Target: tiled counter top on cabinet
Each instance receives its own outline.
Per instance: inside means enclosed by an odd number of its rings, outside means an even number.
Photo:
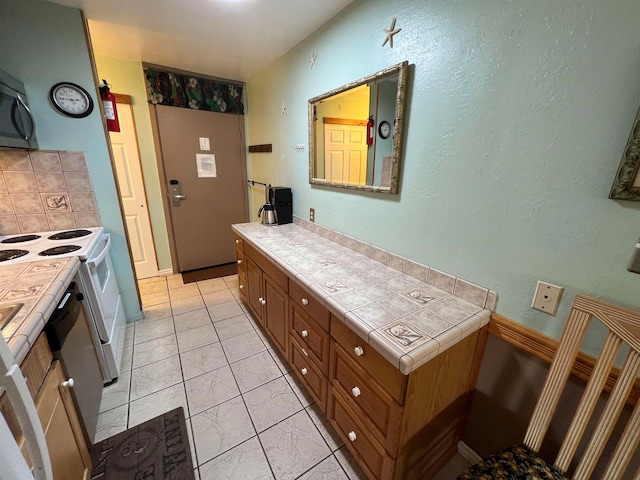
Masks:
[[[23,306],[16,315],[2,330],[2,334],[8,344],[17,364],[21,362],[38,337],[60,298],[78,270],[80,263],[78,257],[67,257],[59,259],[20,263],[0,267],[0,306],[22,302]]]
[[[466,281],[416,263],[330,230],[337,242],[294,224],[267,226],[257,223],[233,225],[234,231],[276,264],[282,271],[295,280],[348,327],[406,375],[486,325],[496,301],[496,293]]]

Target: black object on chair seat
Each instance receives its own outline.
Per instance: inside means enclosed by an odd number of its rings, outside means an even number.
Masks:
[[[457,480],[549,480],[562,480],[566,478],[558,471],[549,465],[532,451],[524,446],[513,446],[484,459],[481,462],[470,467],[467,472],[459,476]]]

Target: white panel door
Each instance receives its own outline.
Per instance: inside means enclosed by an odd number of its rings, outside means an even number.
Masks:
[[[136,275],[137,279],[157,276],[158,272],[156,255],[150,223],[142,174],[135,127],[131,105],[125,104],[118,104],[118,114],[121,132],[110,132],[110,136],[125,218],[125,224],[129,237]]]
[[[325,132],[324,136],[325,146],[325,177],[326,181],[361,185],[366,183],[367,155],[366,132],[366,126],[337,124],[324,124]]]

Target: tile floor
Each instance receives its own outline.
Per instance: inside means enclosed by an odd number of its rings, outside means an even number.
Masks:
[[[367,479],[317,407],[237,297],[237,275],[184,285],[181,275],[140,280],[139,284],[146,318],[128,326],[124,354],[126,366],[117,382],[104,388],[95,443],[176,407],[184,407],[192,447],[193,463],[199,480],[240,479]],[[455,478],[455,474],[447,474],[446,478]]]

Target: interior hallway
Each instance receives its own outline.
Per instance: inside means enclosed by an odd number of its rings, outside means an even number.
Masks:
[[[268,339],[238,298],[237,275],[184,285],[181,275],[140,280],[139,284],[146,318],[128,326],[124,353],[126,365],[118,381],[104,389],[95,443],[176,407],[183,406],[190,438],[196,477],[202,480],[225,479],[367,479],[354,459],[285,363],[281,360]],[[466,462],[458,455],[437,477],[443,480],[455,478]]]

